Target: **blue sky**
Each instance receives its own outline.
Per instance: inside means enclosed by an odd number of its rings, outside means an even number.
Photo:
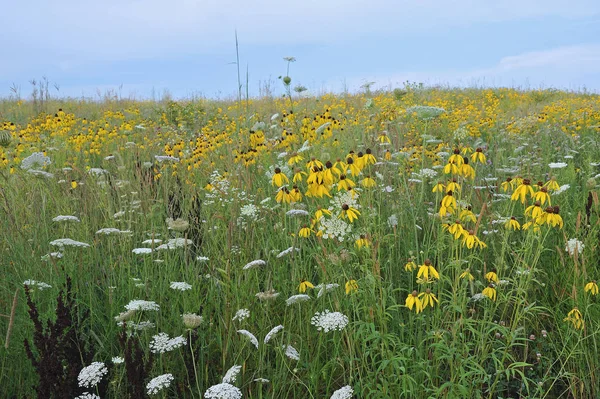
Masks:
[[[18,86],[23,97],[31,93],[30,79],[46,76],[60,87],[59,92],[51,88],[52,95],[93,97],[108,90],[119,91],[124,96],[159,98],[166,89],[175,97],[195,95],[226,98],[236,95],[237,79],[234,31],[238,32],[243,80],[248,67],[250,92],[257,95],[260,85],[270,81],[274,93],[282,93],[282,84],[276,78],[285,73],[286,64],[282,57],[293,56],[298,60],[291,65],[292,84],[303,84],[313,95],[325,91],[358,90],[365,82],[375,82],[373,87],[399,87],[406,81],[455,86],[506,86],[526,88],[552,87],[600,92],[600,1],[596,0],[434,0],[309,0],[284,2],[272,0],[101,0],[23,0],[5,5],[0,47],[4,56],[0,62],[0,96],[8,96],[12,85]]]

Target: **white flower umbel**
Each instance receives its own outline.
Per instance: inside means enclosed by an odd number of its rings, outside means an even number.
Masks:
[[[101,399],[100,396],[97,395],[92,393],[86,392],[74,398],[77,399]]]
[[[166,155],[155,155],[155,158],[157,162],[161,163],[167,161],[176,163],[180,161],[180,158],[175,157]]]
[[[351,399],[354,392],[352,387],[348,385],[347,385],[335,391],[332,395],[330,399]]]
[[[324,217],[320,219],[319,230],[323,233],[322,237],[325,239],[336,239],[340,241],[344,241],[346,235],[351,232],[351,225],[347,223],[341,219],[333,217],[331,218],[324,218]]]
[[[21,161],[21,169],[27,170],[38,169],[49,165],[52,163],[49,157],[45,156],[42,152],[35,152]]]
[[[569,255],[573,256],[577,252],[578,255],[582,253],[584,249],[585,246],[582,242],[575,238],[573,238],[568,240],[565,249],[569,254]]]
[[[142,247],[144,248],[136,248],[132,250],[132,253],[141,255],[148,254],[152,253],[153,252],[152,248],[148,248]]]
[[[308,216],[310,215],[308,211],[301,209],[292,209],[287,212],[286,213],[287,216]]]
[[[147,393],[149,395],[153,395],[170,386],[174,378],[172,374],[164,374],[154,378],[146,385]]]
[[[78,386],[88,388],[95,387],[108,372],[108,370],[105,365],[101,362],[93,362],[92,364],[86,367],[81,370],[78,376]]]
[[[554,169],[560,169],[564,168],[569,165],[568,164],[563,162],[554,162],[556,163],[552,163],[548,164],[549,168]]]
[[[283,345],[282,347],[285,351],[285,355],[289,358],[293,360],[299,361],[300,360],[300,356],[299,353],[293,346],[289,345]]]
[[[236,313],[234,317],[232,319],[233,321],[237,320],[241,322],[248,318],[250,315],[250,311],[247,309],[239,309]]]
[[[52,286],[46,283],[33,280],[25,280],[22,284],[30,288],[37,288],[38,290],[42,290],[50,288],[52,288]]]
[[[343,314],[339,312],[330,312],[328,309],[323,312],[317,312],[311,319],[311,324],[317,327],[317,331],[322,331],[326,333],[330,331],[334,331],[336,330],[340,331],[344,329],[349,321],[348,317]]]
[[[117,357],[112,357],[112,359],[111,359],[113,364],[120,364],[124,363],[124,358],[119,356],[115,356]]]
[[[180,248],[193,245],[193,241],[188,239],[182,238],[174,238],[176,239],[171,239],[166,243],[161,245],[156,248],[158,250],[164,250]]]
[[[295,251],[300,252],[300,248],[289,247],[289,248],[285,250],[280,252],[276,257],[279,258],[283,257],[290,254],[291,253],[295,250]]]
[[[393,215],[389,216],[387,222],[389,227],[394,228],[398,225],[398,220],[396,215],[395,214],[391,214]]]
[[[228,383],[230,384],[235,383],[236,380],[238,375],[241,370],[241,366],[239,365],[234,365],[228,370],[222,380],[222,383]]]
[[[266,263],[264,260],[258,259],[257,259],[246,264],[243,268],[243,270],[246,270],[251,269],[257,267],[266,265]]]
[[[242,392],[236,387],[228,383],[222,383],[220,384],[214,385],[207,389],[204,395],[205,399],[242,399]]]
[[[266,344],[280,331],[284,329],[284,326],[282,325],[278,325],[269,331],[269,333],[265,336],[264,340],[264,344]]]
[[[177,290],[184,291],[192,289],[192,285],[189,284],[185,282],[171,282],[170,287],[172,289]]]
[[[296,303],[306,302],[306,301],[310,300],[310,296],[305,294],[297,294],[299,295],[294,295],[290,297],[286,300],[286,305],[289,306]]]
[[[238,330],[237,332],[247,337],[254,346],[258,349],[258,341],[256,337],[250,332],[247,330]]]
[[[78,217],[70,215],[59,215],[52,219],[52,221],[57,222],[80,222],[80,220]]]
[[[181,336],[170,338],[168,334],[164,333],[159,333],[158,335],[154,335],[152,340],[150,344],[150,349],[152,353],[157,353],[161,354],[167,352],[169,352],[173,350],[181,347],[187,344],[187,339]]]
[[[151,311],[156,311],[160,310],[160,306],[156,303],[152,301],[140,300],[132,300],[124,307],[128,310]]]
[[[69,238],[60,238],[62,239],[57,239],[50,242],[49,244],[53,246],[63,247],[67,246],[80,247],[90,247],[90,245],[89,244],[73,240]]]
[[[330,283],[332,284],[320,284],[316,286],[315,285],[315,289],[319,289],[317,296],[318,299],[326,293],[334,290],[339,287],[339,284],[335,283]]]

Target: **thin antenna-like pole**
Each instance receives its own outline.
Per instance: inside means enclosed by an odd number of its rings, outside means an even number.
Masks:
[[[242,88],[240,72],[240,68],[239,49],[239,45],[238,41],[237,30],[235,30],[236,53],[237,76],[238,82],[238,102],[241,103],[242,94]]]

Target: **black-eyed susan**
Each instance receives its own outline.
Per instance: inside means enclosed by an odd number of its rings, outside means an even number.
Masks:
[[[454,239],[457,240],[461,238],[466,234],[468,234],[468,233],[463,227],[460,220],[456,220],[455,222],[448,227],[448,232],[453,235]]]
[[[413,259],[411,258],[410,257],[407,261],[407,262],[404,267],[405,271],[411,272],[415,270],[416,270],[417,266]]]
[[[315,220],[319,220],[326,215],[331,216],[331,211],[328,210],[320,207],[319,206],[315,212]]]
[[[448,159],[449,164],[454,164],[457,168],[461,167],[464,161],[464,159],[460,152],[460,148],[455,148],[452,155],[450,156],[449,161]]]
[[[292,190],[290,193],[290,197],[291,195],[292,202],[301,202],[302,200],[302,195],[299,189],[296,185],[294,185]]]
[[[363,187],[368,188],[372,188],[376,186],[376,183],[374,179],[369,176],[366,176],[360,183]]]
[[[472,281],[476,278],[471,274],[470,269],[467,269],[463,271],[459,277],[461,279],[466,279],[470,281]]]
[[[531,228],[535,233],[539,233],[541,231],[540,229],[540,225],[535,222],[535,220],[531,221],[529,221],[523,224],[521,227],[524,231],[528,230]]]
[[[449,181],[446,187],[446,191],[459,192],[461,191],[461,187],[456,178],[454,178],[450,181]]]
[[[421,301],[418,296],[418,293],[415,289],[413,292],[408,295],[405,302],[405,306],[410,310],[412,310],[414,306],[415,307],[416,313],[420,313],[423,309],[423,305]]]
[[[360,213],[357,209],[353,208],[346,204],[343,204],[342,207],[339,217],[343,219],[348,218],[351,224],[355,220],[357,220]]]
[[[78,186],[78,184],[76,180],[72,180],[71,183],[71,189],[76,189]]]
[[[314,287],[314,285],[310,282],[306,280],[302,279],[297,290],[301,293],[305,293],[308,288],[313,289]]]
[[[357,165],[357,164],[352,157],[348,157],[346,161],[346,166],[344,171],[342,172],[346,173],[347,170],[349,170],[352,176],[356,176],[360,174],[361,169],[359,165]]]
[[[384,158],[386,161],[390,161],[392,159],[392,155],[390,150],[386,150],[385,155],[384,153]]]
[[[501,183],[501,189],[505,192],[509,190],[512,190],[514,186],[514,182],[512,178],[510,177],[508,177],[505,181]]]
[[[308,174],[300,169],[295,169],[295,172],[293,178],[293,183],[297,183],[302,182],[305,176]]]
[[[564,223],[562,218],[559,213],[560,209],[558,205],[553,207],[547,207],[543,213],[534,221],[540,225],[546,224],[550,226],[555,227],[563,228]]]
[[[311,160],[308,161],[306,165],[307,170],[312,170],[315,168],[320,168],[322,169],[324,165],[323,164],[322,162],[314,157],[312,157]]]
[[[493,284],[489,284],[482,292],[482,294],[486,296],[492,300],[492,301],[496,301],[497,295],[497,293],[494,285]]]
[[[357,240],[356,238],[355,245],[358,249],[365,248],[369,248],[370,244],[370,240],[365,236],[367,235],[361,234]]]
[[[441,182],[439,182],[433,187],[432,192],[437,193],[435,192],[440,192],[444,193],[447,191],[445,185]]]
[[[474,179],[475,177],[475,171],[471,165],[469,165],[469,161],[467,157],[464,157],[464,161],[462,165],[460,166],[459,170],[459,174],[465,178],[470,179]]]
[[[346,295],[350,295],[351,293],[359,291],[358,290],[358,285],[356,280],[352,279],[348,281],[347,281],[345,285],[345,291]]]
[[[459,215],[459,219],[464,222],[476,222],[476,217],[474,213],[472,211],[472,207],[470,206],[466,206],[468,207],[462,210],[461,211]]]
[[[292,154],[288,161],[288,165],[292,166],[297,164],[301,162],[304,159],[301,154],[295,153],[293,154]]]
[[[468,234],[463,236],[463,239],[462,244],[468,248],[468,249],[477,248],[481,248],[479,249],[485,248],[488,246],[475,235],[473,230],[469,230]]]
[[[306,238],[310,237],[310,236],[312,232],[311,228],[307,226],[303,226],[300,230],[298,234],[299,237]]]
[[[365,165],[371,165],[376,163],[376,159],[374,155],[372,154],[372,150],[369,148],[367,148],[365,152],[364,159],[365,157]]]
[[[555,191],[560,190],[560,187],[556,180],[555,176],[551,177],[549,181],[545,183],[545,187],[550,191]]]
[[[291,203],[292,199],[292,197],[287,187],[280,187],[280,188],[277,193],[276,198],[276,202],[279,203]]]
[[[532,205],[531,205],[525,209],[525,216],[529,217],[533,219],[537,219],[543,212],[543,210],[541,207],[541,202],[537,201]]]
[[[355,183],[349,178],[344,174],[340,175],[340,179],[337,184],[338,191],[345,190],[355,187]]]
[[[275,172],[272,178],[272,185],[276,186],[277,187],[281,187],[286,184],[290,182],[287,176],[283,173],[282,173],[281,169],[277,167],[274,171]]]
[[[596,281],[594,280],[585,285],[584,290],[584,292],[588,292],[592,295],[597,295],[599,292],[599,288]]]
[[[496,270],[495,269],[485,274],[485,276],[484,276],[488,282],[491,282],[498,283],[499,280],[497,274]]]
[[[537,203],[539,201],[540,205],[545,205],[546,201],[549,205],[551,205],[551,201],[550,196],[548,193],[548,189],[547,188],[542,186],[534,195],[533,198]]]
[[[524,204],[528,195],[532,197],[534,195],[534,191],[532,187],[531,188],[531,183],[529,179],[523,179],[522,183],[517,187],[511,196],[511,200],[514,201],[520,200],[519,201]]]
[[[460,169],[459,168],[456,164],[455,162],[448,162],[444,168],[443,170],[444,174],[448,174],[457,175],[460,173]],[[461,162],[461,167],[462,165],[462,160]]]
[[[419,269],[417,274],[417,278],[421,278],[424,280],[435,279],[439,279],[440,277],[438,272],[432,264],[430,260],[426,258],[423,264],[419,266]]]
[[[385,132],[381,132],[378,137],[378,141],[382,144],[391,144],[391,140],[390,139]]]

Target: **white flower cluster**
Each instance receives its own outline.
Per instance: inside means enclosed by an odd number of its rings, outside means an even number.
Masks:
[[[580,254],[582,253],[585,246],[582,242],[575,238],[573,238],[568,240],[565,249],[571,256],[575,255],[575,253]]]
[[[569,189],[570,187],[570,185],[568,184],[564,184],[560,186],[558,190],[554,191],[553,195],[559,195],[563,193]]]
[[[286,305],[289,306],[296,303],[306,302],[306,301],[310,300],[310,296],[305,294],[299,294],[289,297],[286,301]]]
[[[314,287],[319,290],[317,296],[318,299],[326,293],[334,290],[339,287],[339,284],[335,283],[330,283],[332,284],[320,284]]]
[[[328,209],[331,211],[341,211],[343,204],[347,205],[352,208],[359,209],[360,207],[356,200],[357,196],[348,191],[343,191],[337,193],[330,201],[331,206]]]
[[[564,168],[569,165],[568,164],[563,162],[554,162],[556,163],[552,163],[548,164],[549,168],[554,169],[560,169]]]
[[[137,254],[149,254],[153,252],[152,248],[148,248],[144,247],[142,248],[134,248],[132,251],[132,253]]]
[[[164,374],[159,376],[152,379],[146,386],[147,394],[151,395],[155,394],[164,389],[169,387],[174,379],[172,374]]]
[[[154,335],[152,340],[150,344],[150,349],[152,353],[157,353],[161,354],[167,352],[169,352],[173,350],[181,347],[187,344],[187,339],[181,336],[170,338],[168,334],[164,333],[159,333],[158,335]]]
[[[38,169],[49,165],[52,163],[49,157],[45,156],[42,152],[35,152],[21,161],[21,168],[25,170],[29,170]]]
[[[49,289],[47,288],[52,288],[52,286],[46,283],[33,280],[25,280],[23,283],[23,285],[27,286],[30,288],[36,288],[40,290]]]
[[[429,120],[437,117],[441,115],[447,111],[440,107],[430,106],[426,106],[416,105],[418,106],[413,106],[406,109],[406,114],[409,115],[416,114],[417,118],[424,120]]]
[[[330,399],[351,399],[354,392],[352,387],[348,385],[347,385],[335,391],[332,395]]]
[[[105,175],[110,173],[106,170],[101,168],[91,168],[88,170],[88,174],[92,175],[97,177]]]
[[[300,356],[299,353],[293,346],[289,345],[283,345],[282,347],[285,351],[285,355],[289,358],[296,361],[300,360]]]
[[[63,247],[67,246],[82,247],[90,247],[90,245],[89,244],[73,240],[69,238],[60,238],[62,239],[57,239],[50,242],[49,244],[53,246]]]
[[[349,321],[348,317],[343,314],[339,312],[330,312],[328,309],[323,312],[317,312],[311,319],[311,324],[317,327],[317,331],[322,331],[326,333],[330,331],[334,331],[336,330],[340,331],[344,329],[347,325]]]
[[[417,178],[427,178],[431,179],[436,177],[438,174],[435,170],[427,168],[423,168],[418,172],[412,174]]]
[[[241,366],[239,365],[234,365],[228,370],[222,380],[222,383],[228,383],[230,384],[235,383],[236,380],[238,375],[241,370]]]
[[[308,216],[311,214],[305,210],[301,209],[292,209],[287,212],[286,213],[287,216]]]
[[[117,356],[116,357],[112,357],[112,359],[111,359],[113,364],[121,364],[125,361],[123,357]]]
[[[209,387],[204,394],[204,399],[242,399],[242,392],[236,387],[228,383],[222,383]]]
[[[101,398],[97,395],[92,393],[86,392],[74,398],[77,399],[99,399]]]
[[[144,321],[137,323],[130,321],[124,322],[126,321],[119,321],[118,320],[117,325],[121,327],[124,325],[126,325],[128,329],[139,331],[141,331],[153,329],[156,327],[154,323],[149,321]]]
[[[247,205],[243,205],[240,209],[240,212],[241,216],[245,217],[251,220],[256,221],[258,218],[259,213],[259,209],[256,205],[252,204],[245,204]]]
[[[172,289],[177,290],[184,291],[192,289],[192,285],[189,284],[185,282],[171,282],[170,287]]]
[[[344,241],[346,235],[351,232],[351,225],[347,223],[341,219],[335,218],[320,218],[319,230],[323,233],[322,237],[325,239],[336,239],[340,241]]]
[[[140,300],[132,300],[124,307],[128,310],[151,311],[156,311],[160,310],[160,306],[156,303],[152,301]]]
[[[106,235],[119,234],[129,234],[133,233],[129,230],[122,230],[115,228],[110,227],[108,228],[103,228],[97,231],[95,234],[102,234]]]
[[[264,260],[258,259],[257,259],[246,264],[243,268],[243,270],[246,270],[254,268],[259,266],[263,266],[267,264],[266,263]]]
[[[299,248],[290,247],[285,250],[282,251],[275,257],[280,258],[290,254],[294,250],[296,250],[296,252],[300,252],[300,248]]]
[[[157,162],[161,163],[167,161],[173,162],[175,163],[180,161],[180,158],[175,157],[167,155],[155,155],[155,158]]]
[[[241,322],[248,318],[250,315],[250,311],[247,309],[239,309],[236,313],[232,320],[233,321],[237,320]]]
[[[395,214],[391,214],[393,215],[389,216],[387,222],[390,227],[393,228],[397,227],[398,223],[398,219],[396,215]]]
[[[252,333],[247,330],[238,330],[237,332],[247,337],[254,346],[258,349],[258,341],[256,337]]]
[[[88,366],[83,368],[80,372],[78,376],[78,383],[80,387],[84,387],[88,388],[96,386],[101,380],[103,376],[107,374],[108,370],[105,365],[101,362],[94,362]]]
[[[282,325],[278,325],[269,331],[269,333],[265,336],[264,340],[264,344],[266,344],[280,331],[284,329],[284,326]]]
[[[69,215],[59,215],[52,219],[52,221],[57,222],[80,222],[80,220],[78,217]]]
[[[159,245],[161,246],[156,247],[156,250],[167,250],[181,248],[193,245],[193,241],[189,239],[181,238],[176,238],[168,240],[166,244],[163,244]]]

